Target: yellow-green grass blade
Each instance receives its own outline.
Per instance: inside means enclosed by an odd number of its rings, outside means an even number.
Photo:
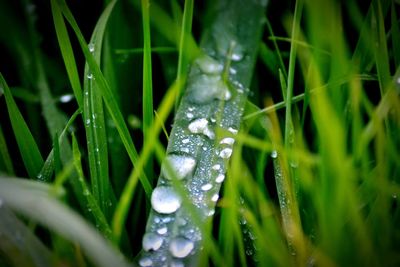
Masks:
[[[44,162],[42,156],[34,138],[31,133],[28,126],[25,121],[18,107],[4,78],[0,72],[0,82],[1,90],[4,94],[9,115],[14,134],[20,151],[21,156],[25,166],[27,172],[30,178],[36,179],[41,169]]]

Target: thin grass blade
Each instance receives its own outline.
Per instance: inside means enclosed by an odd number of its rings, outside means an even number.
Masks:
[[[91,182],[93,195],[107,218],[111,216],[115,199],[109,178],[107,138],[105,120],[104,116],[102,95],[93,75],[90,67],[86,63],[84,75],[84,86],[83,109],[84,107],[83,117],[85,124]],[[116,1],[112,1],[107,6],[100,17],[95,27],[88,47],[96,62],[100,67],[103,40],[107,22],[115,5]]]
[[[0,72],[0,81],[1,91],[3,91],[11,123],[16,140],[27,172],[30,178],[36,179],[41,169],[44,162],[38,147],[18,107],[4,78]]]

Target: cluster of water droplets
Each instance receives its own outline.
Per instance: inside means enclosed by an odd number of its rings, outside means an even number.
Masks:
[[[198,104],[205,104],[210,102],[215,99],[228,101],[232,96],[232,94],[227,84],[223,80],[221,75],[224,69],[223,65],[214,59],[206,55],[203,55],[196,60],[191,70],[189,82],[188,87],[188,99],[192,102]]]

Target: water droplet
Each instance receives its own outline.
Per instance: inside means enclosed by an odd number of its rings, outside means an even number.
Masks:
[[[202,147],[203,151],[207,151],[207,147],[205,146]]]
[[[234,139],[230,137],[225,137],[227,138],[223,138],[220,142],[220,144],[222,144],[233,145],[235,141]]]
[[[230,132],[233,134],[237,134],[238,132],[238,130],[233,128],[234,127],[229,127],[228,130]]]
[[[93,74],[92,73],[88,73],[87,76],[88,79],[93,79]]]
[[[208,124],[209,124],[208,120],[204,118],[200,118],[192,121],[188,126],[188,128],[190,132],[198,134],[199,133],[206,135],[208,138],[213,139],[215,138],[215,135],[213,131],[209,126]]]
[[[194,117],[193,113],[189,112],[186,114],[187,118],[192,119]]]
[[[218,194],[214,194],[211,198],[211,201],[216,202],[218,201],[219,197],[219,195]]]
[[[91,42],[88,46],[90,52],[93,53],[95,50],[95,45],[92,43]]]
[[[273,158],[277,158],[278,154],[276,150],[273,150],[271,153],[271,157]]]
[[[232,68],[229,69],[230,74],[235,75],[237,73],[236,69]]]
[[[231,157],[232,153],[233,152],[231,148],[225,148],[221,150],[219,154],[220,157],[224,159],[227,159]]]
[[[163,238],[160,236],[156,234],[152,233],[147,233],[143,236],[142,245],[144,250],[147,251],[153,250],[154,251],[158,250],[162,245],[163,241]]]
[[[215,99],[228,101],[232,97],[228,87],[222,79],[220,75],[209,75],[201,74],[199,75],[193,76],[188,86],[188,96],[190,101],[195,103],[202,104],[209,103]]]
[[[222,183],[224,181],[225,177],[225,175],[224,174],[220,174],[216,177],[215,182],[218,183]]]
[[[153,264],[152,260],[150,258],[146,257],[142,258],[139,261],[139,265],[143,267],[145,267],[152,266]]]
[[[189,253],[193,250],[194,246],[194,243],[191,241],[185,238],[181,237],[177,237],[172,240],[169,247],[169,250],[174,257],[179,258],[184,258],[189,255]]]
[[[216,164],[212,166],[212,170],[216,170],[216,171],[221,169],[221,165],[220,164]]]
[[[170,267],[184,267],[184,266],[183,262],[175,260],[173,260],[172,262],[171,260]]]
[[[167,233],[168,229],[167,227],[164,227],[157,229],[157,233],[161,235],[163,235]]]
[[[186,144],[190,142],[190,140],[186,138],[187,139],[183,139],[182,142],[184,144]]]
[[[209,210],[208,211],[206,215],[209,216],[213,216],[215,214],[215,210],[212,208]]]
[[[184,218],[180,217],[175,219],[177,220],[176,221],[177,225],[183,226],[187,224],[186,220]]]
[[[26,7],[26,11],[28,14],[32,14],[34,13],[36,9],[36,5],[32,4],[27,4]]]
[[[202,72],[209,74],[217,74],[221,73],[223,69],[223,65],[219,63],[217,61],[210,57],[206,55],[199,57],[196,61],[196,63],[199,67]]]
[[[177,193],[176,193],[172,187],[162,186],[160,186],[155,188],[151,196],[151,200],[152,208],[159,213],[164,214],[169,214],[173,213],[179,209],[181,205],[181,199]]]
[[[203,185],[202,184],[201,188],[203,191],[207,191],[211,189],[212,188],[212,184],[208,183]]]
[[[231,57],[232,60],[235,61],[239,61],[243,59],[243,54],[241,53],[233,53]]]
[[[64,94],[66,95],[62,95],[59,100],[61,103],[67,103],[71,101],[74,97],[74,95],[72,94]]]
[[[189,176],[191,176],[195,168],[196,164],[196,162],[194,158],[188,156],[184,156],[171,154],[166,157],[165,161],[162,166],[162,170],[161,171],[165,178],[170,180],[174,178],[181,180],[188,177]],[[168,172],[167,166],[166,163],[171,169],[172,173]]]

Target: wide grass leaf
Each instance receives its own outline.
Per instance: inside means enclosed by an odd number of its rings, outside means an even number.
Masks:
[[[17,212],[39,223],[49,229],[61,235],[66,239],[77,243],[83,250],[88,258],[97,266],[101,267],[118,266],[122,267],[130,265],[116,249],[79,215],[70,208],[59,201],[54,197],[54,192],[52,187],[41,183],[14,178],[8,178],[0,177],[0,196],[7,205]]]

